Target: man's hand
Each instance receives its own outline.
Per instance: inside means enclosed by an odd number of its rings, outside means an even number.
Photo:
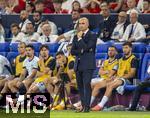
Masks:
[[[83,32],[81,31],[77,33],[78,41],[82,39]]]

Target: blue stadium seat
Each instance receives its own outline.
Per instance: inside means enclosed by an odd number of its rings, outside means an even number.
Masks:
[[[108,43],[102,43],[104,44],[100,44],[96,46],[96,53],[107,53],[108,47],[111,45]]]
[[[39,52],[39,50],[41,45],[42,44],[37,42],[35,43],[30,43],[33,45],[35,52]]]
[[[59,46],[59,44],[57,43],[52,43],[54,44],[50,43],[46,43],[46,45],[48,45],[50,51],[50,55],[52,52],[52,54],[57,52],[57,50]]]
[[[150,53],[146,53],[143,59],[141,71],[141,81],[145,81],[143,80],[147,77],[145,76],[149,76],[148,75],[147,71],[148,65],[150,65]]]
[[[5,56],[6,56],[6,52],[0,52],[0,55]]]
[[[6,43],[8,42],[4,43],[0,43],[0,52],[8,52],[9,50],[9,44],[11,43]]]
[[[136,53],[145,53],[146,51],[146,44],[142,43],[133,43],[133,52]]]
[[[39,52],[35,52],[35,56],[39,57]]]
[[[18,43],[11,43],[10,46],[10,51],[14,52],[18,52]]]
[[[119,54],[120,53],[123,53],[122,48],[122,44],[124,43],[114,43],[114,45],[117,49]]]
[[[150,53],[150,45],[147,45],[146,48],[146,52],[149,53]]]
[[[13,60],[18,56],[18,52],[8,52],[7,57],[7,58],[10,62],[12,65]]]

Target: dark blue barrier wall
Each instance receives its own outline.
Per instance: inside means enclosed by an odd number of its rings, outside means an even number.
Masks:
[[[51,21],[55,22],[55,24],[59,27],[65,28],[70,24],[71,20],[71,15],[44,15],[44,19],[49,19]],[[19,15],[3,15],[2,18],[2,23],[5,28],[10,28],[10,25],[15,22],[17,23],[21,22],[20,21]],[[82,15],[88,17],[90,21],[90,25],[92,29],[98,27],[98,25],[100,21],[101,19],[102,21],[102,16],[100,15]],[[141,22],[143,24],[150,24],[150,15],[146,14],[141,14],[143,15],[139,15],[139,22]],[[117,19],[117,14],[112,14],[116,19]],[[30,20],[32,20],[32,16],[30,16]]]

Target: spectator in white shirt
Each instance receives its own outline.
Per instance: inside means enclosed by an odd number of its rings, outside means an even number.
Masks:
[[[114,28],[111,38],[115,40],[116,41],[121,41],[119,40],[123,38],[122,37],[127,26],[128,25],[127,20],[127,16],[126,12],[123,11],[119,13],[118,16],[118,21],[115,28]]]
[[[43,24],[49,24],[51,27],[51,34],[53,35],[57,35],[57,31],[58,33],[57,28],[57,27],[54,22],[52,22],[48,20],[47,20],[43,22],[39,25],[39,26],[37,30],[37,31],[40,35],[42,33],[42,29],[41,28]]]
[[[135,40],[135,42],[143,40],[145,37],[146,39],[146,35],[145,30],[142,24],[138,22],[138,15],[137,11],[133,10],[130,15],[130,23],[132,23],[128,25],[126,29],[122,39],[120,40],[123,41],[127,41],[134,42]]]
[[[129,9],[127,12],[127,14],[130,14],[133,9],[137,11],[139,13],[141,12],[139,11],[141,10],[137,9],[136,4],[136,0],[127,0],[127,5]]]
[[[23,41],[22,40],[25,35],[23,32],[20,32],[20,29],[18,24],[14,23],[11,25],[12,38],[11,43],[19,42]]]
[[[0,77],[3,76],[10,75],[11,73],[11,67],[9,62],[7,58],[1,55],[0,56]]]
[[[58,36],[56,35],[52,35],[51,32],[52,31],[51,26],[50,24],[44,24],[42,27],[42,35],[39,39],[38,42],[42,43],[43,44],[47,42],[50,43],[54,43],[59,42],[57,40]]]
[[[32,23],[28,23],[26,26],[26,33],[22,41],[23,42],[28,43],[37,42],[40,36],[37,32],[34,32],[34,27]]]
[[[20,28],[22,32],[26,33],[26,26],[29,22],[30,23],[32,22],[28,19],[29,15],[27,11],[26,10],[22,10],[24,11],[21,11],[20,16],[21,21],[22,21],[19,25]]]
[[[0,26],[0,43],[4,43],[5,41],[4,37],[5,33],[4,29],[1,23]]]

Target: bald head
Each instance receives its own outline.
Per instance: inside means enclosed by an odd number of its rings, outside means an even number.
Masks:
[[[125,22],[127,18],[127,16],[126,12],[122,11],[118,14],[118,22],[121,23]]]
[[[79,20],[79,30],[84,31],[86,31],[88,29],[89,25],[89,20],[85,17],[81,18]]]

